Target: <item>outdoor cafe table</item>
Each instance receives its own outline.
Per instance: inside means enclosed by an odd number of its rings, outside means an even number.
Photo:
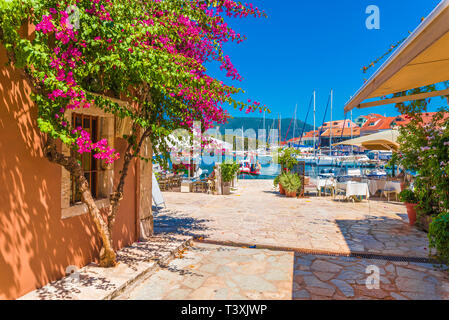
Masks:
[[[331,190],[335,188],[335,180],[332,178],[324,178],[318,177],[316,178],[312,178],[311,181],[316,187],[317,190],[319,194],[320,197],[321,195],[321,190],[322,192],[323,188],[326,193],[326,189],[331,189]]]
[[[371,179],[367,181],[369,189],[370,195],[374,195],[380,190],[384,190],[395,191],[399,194],[401,191],[401,186],[399,181],[391,181],[375,179]]]
[[[341,183],[337,183],[337,189],[340,190],[344,190],[346,198],[353,198],[365,196],[368,200],[370,195],[368,184],[364,182],[360,182],[348,181],[347,182]]]

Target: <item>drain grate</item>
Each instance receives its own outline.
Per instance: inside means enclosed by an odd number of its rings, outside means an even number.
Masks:
[[[350,252],[352,253],[321,250],[315,250],[309,249],[277,246],[265,245],[257,245],[246,243],[226,241],[198,238],[194,238],[194,242],[216,245],[235,247],[240,247],[259,249],[264,249],[276,251],[282,251],[293,252],[303,254],[323,256],[344,257],[391,261],[396,262],[403,262],[422,263],[443,265],[435,259],[420,257],[410,257],[390,255],[384,255],[361,252]]]
[[[399,256],[387,255],[383,255],[364,253],[352,253],[348,256],[356,258],[370,259],[379,260],[383,260],[397,262],[412,262],[417,263],[436,264],[440,264],[435,259],[431,259],[422,257],[411,257]]]

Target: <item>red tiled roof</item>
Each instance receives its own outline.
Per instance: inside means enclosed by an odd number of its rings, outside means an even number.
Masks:
[[[332,135],[337,138],[341,136],[347,137],[349,136],[350,138],[351,134],[351,130],[353,136],[360,136],[360,128],[356,127],[356,128],[346,128],[343,129],[343,135],[342,133],[342,129],[340,128],[333,128],[332,131]],[[328,129],[320,136],[323,137],[330,137],[331,130],[329,129]]]
[[[362,132],[372,131],[389,130],[397,127],[404,126],[411,121],[405,115],[401,115],[394,117],[387,117],[377,114],[370,114],[368,115],[363,115],[367,120],[361,128],[357,126],[352,128],[352,132],[353,136],[359,136]],[[436,112],[431,112],[427,113],[423,113],[422,116],[424,124],[430,123]],[[320,130],[311,131],[304,134],[302,139],[318,137]],[[321,137],[330,137],[330,128],[327,126],[330,122],[324,124],[322,128],[326,130],[321,135]],[[333,129],[333,136],[337,137],[342,135],[342,129],[336,125]],[[351,136],[351,128],[345,128],[343,134],[344,137]],[[300,138],[299,137],[288,140],[289,143],[299,142]],[[332,122],[343,124],[345,120],[337,120]],[[444,119],[449,118],[449,113],[445,114]]]
[[[352,127],[356,127],[357,126],[355,123],[350,120],[346,119],[347,120],[337,120],[330,122],[325,122],[321,128],[330,128],[332,122],[332,127],[338,128],[352,126]]]
[[[302,138],[303,139],[308,138],[313,138],[315,132],[315,136],[318,137],[319,133],[319,131],[317,130],[315,131],[311,131],[304,134]],[[289,143],[300,142],[298,141],[302,139],[299,137],[298,137],[291,139],[287,141]]]
[[[428,113],[423,113],[422,115],[423,123],[426,124],[431,123],[434,116],[435,116],[436,112],[430,112]],[[396,121],[395,125],[398,126],[403,126],[409,123],[410,121],[410,119],[403,116],[402,119],[403,117],[402,121]],[[449,119],[449,113],[445,113],[443,117],[442,121],[447,119],[448,117]]]
[[[288,140],[287,143],[290,143],[299,142],[300,138],[295,138]]]
[[[303,138],[312,138],[315,137],[313,136],[318,137],[319,133],[319,131],[317,130],[315,131],[311,131],[304,134]]]
[[[407,125],[411,121],[405,115],[400,115],[396,117],[385,117],[381,116],[379,117],[369,117],[367,122],[362,126],[361,130],[362,132],[366,131],[370,131],[387,130]],[[424,124],[431,123],[432,119],[436,112],[430,112],[428,113],[422,113],[422,117]],[[445,119],[449,117],[449,113],[447,113],[444,118]]]

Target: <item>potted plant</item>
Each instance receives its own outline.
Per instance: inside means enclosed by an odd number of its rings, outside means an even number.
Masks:
[[[415,194],[412,190],[408,189],[404,189],[406,190],[401,191],[399,195],[400,200],[405,203],[405,204],[407,208],[407,213],[409,218],[409,222],[412,227],[415,223],[417,218],[416,207],[418,202]]]
[[[281,173],[281,174],[277,176],[274,180],[273,185],[274,183],[274,187],[278,187],[279,185],[279,191],[281,195],[285,195],[285,190],[280,182],[280,180],[281,176],[285,173]]]
[[[278,161],[281,166],[283,172],[285,171],[289,171],[294,168],[295,165],[299,163],[295,156],[298,155],[298,151],[293,148],[288,148],[286,149],[285,149],[280,153]]]
[[[230,192],[231,188],[231,183],[236,175],[238,171],[239,167],[238,164],[234,163],[222,163],[220,166],[223,186],[222,184],[222,190],[223,195],[228,195],[232,192]]]
[[[284,173],[280,178],[280,182],[285,190],[286,196],[289,197],[296,197],[298,191],[300,190],[301,186],[301,179],[297,174],[289,173]]]

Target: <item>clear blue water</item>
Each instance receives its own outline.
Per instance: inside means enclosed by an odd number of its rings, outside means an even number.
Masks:
[[[261,175],[257,176],[243,175],[239,175],[239,179],[260,180],[273,179],[280,174],[281,168],[279,164],[275,164],[271,163],[271,159],[266,157],[258,159],[262,167],[261,171]],[[327,173],[331,171],[338,173],[342,168],[341,166],[319,166],[305,165],[306,176],[316,177],[321,173]],[[203,162],[200,167],[204,171],[208,170],[203,175],[209,175],[213,170],[215,163],[211,164],[207,164]],[[245,159],[242,157],[234,157],[233,161],[240,161]],[[353,168],[358,167],[353,165],[348,165],[343,168]],[[374,168],[374,166],[367,167],[363,167],[362,170],[365,168]]]

